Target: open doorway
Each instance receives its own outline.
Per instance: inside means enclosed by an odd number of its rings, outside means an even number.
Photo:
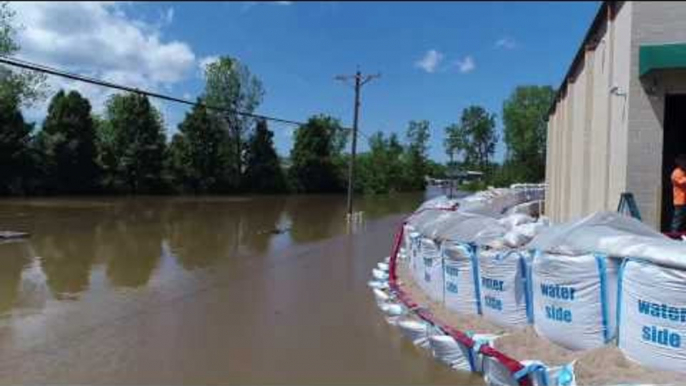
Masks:
[[[661,225],[662,231],[669,231],[673,212],[672,196],[671,174],[675,166],[674,161],[675,157],[681,153],[686,153],[686,94],[676,94],[672,95],[666,95],[665,100],[664,132],[662,170],[662,202]]]

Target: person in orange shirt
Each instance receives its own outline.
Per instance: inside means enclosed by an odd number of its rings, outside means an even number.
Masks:
[[[676,166],[671,175],[671,180],[673,188],[673,200],[674,210],[671,228],[672,232],[683,232],[686,225],[686,154],[681,154],[676,157],[675,162]]]

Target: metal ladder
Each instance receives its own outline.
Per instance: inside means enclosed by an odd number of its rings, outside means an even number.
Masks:
[[[620,196],[620,200],[618,205],[617,212],[621,214],[627,214],[632,217],[642,221],[642,219],[635,200],[633,194],[629,192],[623,192]]]

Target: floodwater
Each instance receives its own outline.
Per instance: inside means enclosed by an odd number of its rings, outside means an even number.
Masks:
[[[399,332],[385,323],[366,284],[372,267],[389,253],[395,228],[425,197],[416,194],[358,200],[356,209],[365,211],[364,222],[349,232],[345,222],[345,196],[166,198],[29,199],[0,201],[0,230],[28,231],[33,235],[25,241],[0,244],[0,384],[116,384],[127,385],[178,384],[200,385],[231,384],[482,384],[480,378],[451,371],[401,337]]]

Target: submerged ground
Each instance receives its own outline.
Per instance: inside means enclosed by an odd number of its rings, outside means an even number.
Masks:
[[[350,235],[344,222],[345,196],[233,198],[177,198],[17,200],[0,201],[0,228],[32,232],[28,241],[0,244],[0,384],[364,384],[482,384],[480,378],[450,371],[414,347],[384,322],[366,285],[373,265],[389,253],[396,224],[425,198],[420,194],[360,200],[358,208],[365,211],[365,224]]]

